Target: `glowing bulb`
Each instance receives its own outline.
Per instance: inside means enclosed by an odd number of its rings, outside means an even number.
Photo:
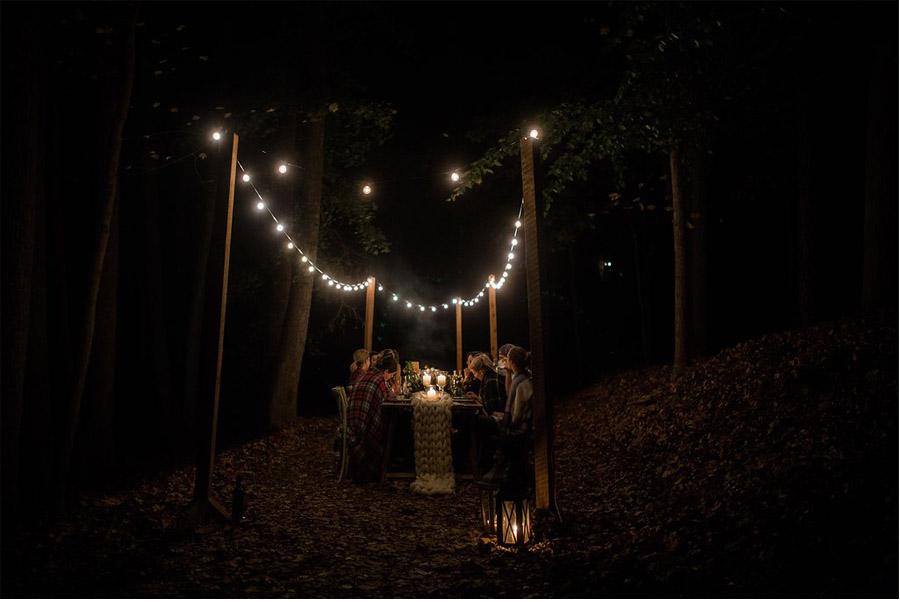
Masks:
[[[479,291],[478,297],[483,297],[484,293],[482,290],[480,293]]]
[[[412,303],[411,302],[407,302],[406,305],[407,308],[411,308],[412,307]]]
[[[477,296],[474,300],[474,303],[478,303],[480,300]]]
[[[514,237],[511,241],[511,244],[512,246],[516,246],[518,244],[518,240],[515,238]]]
[[[312,265],[311,264],[308,268],[308,272],[312,273],[313,272],[315,271],[315,267]]]
[[[425,309],[425,307],[420,305],[419,308],[420,311],[424,311]]]
[[[508,270],[512,269],[512,265],[509,263],[507,263],[505,267],[506,270]]]
[[[293,249],[294,246],[292,242],[288,242],[290,243],[287,243],[287,248],[289,249]]]
[[[536,128],[532,128],[529,133],[529,137],[533,139],[538,139],[539,136],[539,132]]]
[[[372,192],[372,188],[370,185],[367,185],[363,186],[362,191],[364,195],[370,195]]]
[[[508,276],[508,272],[504,271],[502,275],[504,279]]]
[[[392,301],[396,302],[398,299],[397,295],[393,294],[395,295],[392,295]]]
[[[351,289],[351,287],[347,285],[345,285],[344,288],[345,291],[350,291]]]
[[[215,141],[220,141],[222,137],[222,135],[220,131],[214,131],[212,134],[212,139]]]
[[[508,255],[508,259],[511,260],[515,258],[515,254],[511,252]]]
[[[460,175],[456,172],[455,171],[451,174],[450,178],[452,182],[458,182],[460,178]]]
[[[516,229],[521,228],[522,224],[521,221],[517,220],[514,225]]]
[[[262,210],[265,208],[265,204],[261,201],[259,202],[258,202],[256,206],[257,210]]]
[[[432,312],[436,312],[436,308],[435,306],[431,306],[430,308]]]
[[[251,178],[250,175],[245,173],[245,174],[242,175],[242,181],[246,183],[249,182],[250,182]]]
[[[451,301],[454,305],[458,304],[458,300],[457,298],[453,298]]]
[[[334,281],[330,280],[328,280],[328,285],[333,287],[334,285]]]
[[[379,292],[384,290],[383,287],[383,285],[378,285],[378,287],[377,287]]]
[[[448,309],[448,304],[444,304],[441,306],[445,309]]]
[[[329,278],[326,273],[325,275],[323,272],[322,277],[322,279],[328,281],[329,279]]]
[[[288,169],[286,164],[285,163],[281,163],[278,167],[278,171],[281,175],[286,173]]]
[[[304,263],[308,262],[308,258],[304,255],[305,256],[301,256],[301,261]]]
[[[278,224],[276,227],[276,228],[278,232],[282,232],[284,230],[284,226],[282,224]]]

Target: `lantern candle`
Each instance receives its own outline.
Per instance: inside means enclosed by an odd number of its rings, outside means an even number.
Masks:
[[[431,377],[430,373],[426,372],[425,371],[422,378],[424,387],[429,387],[431,384]]]
[[[439,374],[437,377],[437,385],[442,388],[446,385],[446,376],[443,374]]]
[[[436,390],[432,387],[429,387],[426,396],[428,400],[436,400],[437,398],[437,394]]]

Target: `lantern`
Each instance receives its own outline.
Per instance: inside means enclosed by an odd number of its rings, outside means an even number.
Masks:
[[[525,546],[530,542],[532,535],[532,522],[530,502],[526,494],[520,489],[500,489],[496,495],[496,506],[495,515],[497,539],[498,544],[508,546]]]

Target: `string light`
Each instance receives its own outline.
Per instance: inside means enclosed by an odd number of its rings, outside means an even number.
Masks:
[[[513,260],[515,258],[515,254],[511,252],[508,255],[508,259],[511,260]]]
[[[458,182],[460,178],[460,176],[458,172],[454,171],[453,173],[452,171],[450,178],[452,182]]]
[[[214,131],[212,134],[212,139],[215,141],[220,141],[222,138],[222,133],[219,131]]]
[[[521,228],[522,224],[521,221],[517,220],[514,224],[515,228],[517,229]]]
[[[532,128],[529,133],[529,137],[533,139],[538,139],[539,136],[539,132],[536,128]]]
[[[518,240],[515,238],[514,237],[511,241],[511,245],[513,246],[517,246],[518,244]]]
[[[372,188],[371,186],[367,184],[368,185],[364,185],[362,189],[362,193],[365,195],[370,195],[372,192]]]
[[[237,162],[242,172],[242,180],[248,183],[258,199],[256,206],[258,211],[267,210],[275,223],[277,231],[283,234],[289,241],[285,243],[290,250],[296,249],[303,263],[308,263],[307,269],[309,273],[318,272],[322,274],[322,279],[328,282],[328,286],[347,292],[366,290],[374,277],[368,277],[365,281],[354,284],[344,283],[331,277],[311,260],[303,252],[284,230],[284,226],[279,222],[277,216],[269,209],[265,200],[251,180],[243,165]],[[471,307],[480,302],[480,298],[484,296],[484,291],[491,287],[497,289],[501,288],[504,283],[512,264],[507,261],[504,276],[499,282],[488,281],[474,297],[465,301],[457,296],[452,299],[452,304],[466,307]],[[387,290],[393,302],[404,301],[408,309],[418,307],[420,312],[430,309],[433,313],[437,313],[438,305],[425,305],[409,300],[402,300],[397,293]],[[520,223],[525,202],[521,202],[519,207],[518,216],[515,222],[516,228],[509,252],[508,257],[509,262],[515,257],[513,250],[517,244],[516,236]],[[278,165],[278,172],[284,174],[287,170],[287,164],[283,162]],[[378,291],[386,291],[385,286],[379,281],[378,286]],[[461,178],[460,174],[454,170],[455,182]],[[446,310],[450,308],[446,302],[439,306]]]

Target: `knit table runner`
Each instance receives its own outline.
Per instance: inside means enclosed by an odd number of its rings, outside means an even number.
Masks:
[[[414,492],[428,494],[454,493],[455,480],[452,462],[451,438],[452,398],[446,394],[440,395],[437,399],[429,400],[424,393],[414,393],[411,399],[413,410],[416,480],[410,486]]]

